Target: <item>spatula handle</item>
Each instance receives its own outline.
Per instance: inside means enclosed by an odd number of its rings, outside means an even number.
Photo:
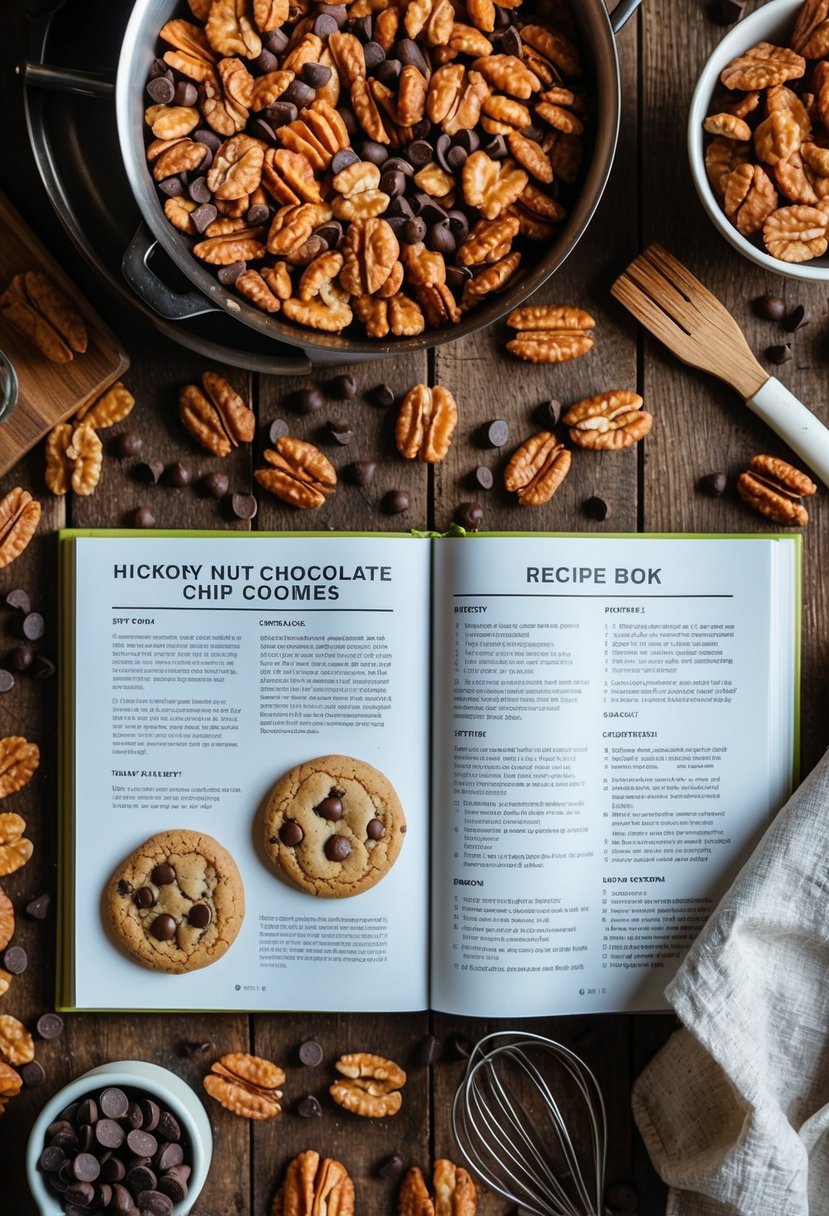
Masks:
[[[746,403],[749,408],[769,425],[803,460],[818,476],[829,487],[829,429],[775,377],[770,377]]]

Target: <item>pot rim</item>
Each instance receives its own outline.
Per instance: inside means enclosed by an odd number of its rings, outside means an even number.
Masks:
[[[589,0],[602,46],[584,36],[592,56],[598,103],[591,161],[578,196],[559,235],[520,282],[462,318],[459,323],[411,337],[382,340],[359,339],[303,328],[263,312],[223,285],[195,259],[164,214],[147,167],[143,135],[143,83],[155,54],[154,47],[163,14],[159,10],[175,8],[169,0],[135,0],[124,35],[117,67],[115,101],[117,132],[127,179],[140,212],[151,233],[176,266],[213,307],[265,335],[308,352],[376,359],[430,349],[469,335],[496,322],[533,295],[566,260],[584,234],[602,198],[615,158],[621,118],[621,81],[616,39],[603,0]],[[147,45],[142,32],[150,8],[155,24],[152,47]],[[140,92],[135,81],[142,81]],[[574,5],[577,16],[581,6]]]

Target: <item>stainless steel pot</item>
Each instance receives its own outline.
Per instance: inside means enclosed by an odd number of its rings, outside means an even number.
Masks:
[[[123,39],[116,81],[116,115],[119,141],[127,177],[146,226],[139,229],[125,254],[122,270],[129,283],[143,301],[167,319],[181,320],[219,309],[260,333],[299,348],[316,363],[375,359],[430,347],[460,338],[499,319],[531,295],[563,262],[579,241],[598,205],[610,172],[617,143],[620,113],[620,77],[615,35],[642,0],[620,0],[610,17],[602,0],[580,0],[572,5],[594,73],[597,101],[592,160],[578,197],[559,236],[510,288],[462,318],[457,325],[411,337],[382,342],[331,335],[286,323],[277,316],[266,315],[217,281],[213,273],[201,265],[166,219],[146,162],[144,135],[144,86],[157,53],[158,30],[175,14],[179,0],[136,0]],[[148,261],[158,244],[197,290],[182,294],[171,289],[154,274]]]

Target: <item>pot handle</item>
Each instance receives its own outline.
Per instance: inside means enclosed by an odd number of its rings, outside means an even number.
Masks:
[[[620,0],[610,17],[611,24],[614,34],[618,34],[629,19],[636,12],[643,0]]]
[[[175,321],[184,320],[211,312],[220,311],[219,307],[211,302],[199,292],[177,292],[161,280],[149,267],[148,260],[158,243],[142,222],[136,231],[123,256],[121,265],[122,275],[132,289],[147,305],[164,318]]]

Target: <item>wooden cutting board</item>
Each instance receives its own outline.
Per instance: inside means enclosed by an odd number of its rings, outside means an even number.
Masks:
[[[14,275],[31,269],[46,273],[74,304],[85,320],[88,330],[88,349],[66,363],[52,363],[0,316],[0,347],[14,364],[19,383],[19,395],[16,408],[0,426],[0,474],[5,473],[55,425],[98,396],[129,367],[129,358],[120,343],[6,198],[0,193],[0,291],[4,290]]]

